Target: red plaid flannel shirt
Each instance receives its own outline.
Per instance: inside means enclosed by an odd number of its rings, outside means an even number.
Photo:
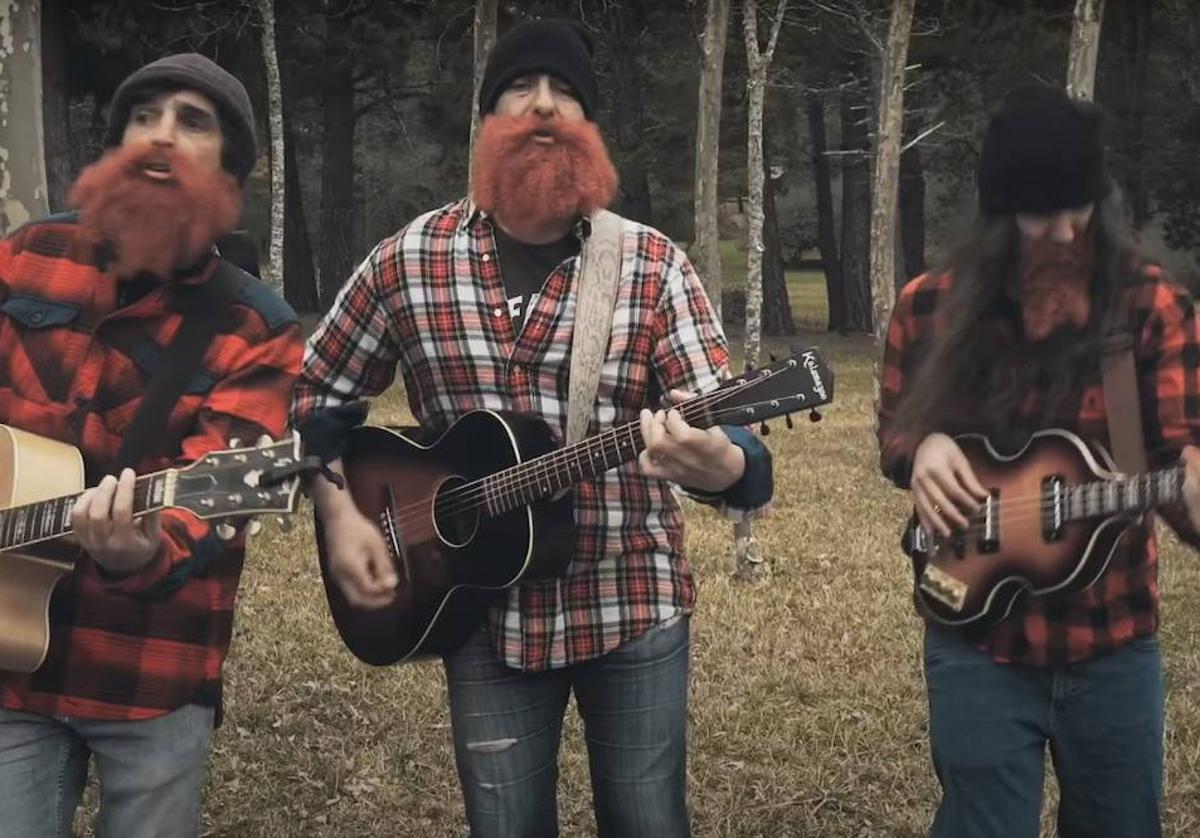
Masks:
[[[400,232],[380,243],[351,277],[308,344],[293,407],[295,424],[313,411],[377,394],[389,386],[400,364],[412,413],[424,429],[443,429],[471,409],[509,410],[542,416],[561,437],[566,424],[567,388],[578,256],[565,261],[550,276],[518,335],[513,331],[490,222],[465,200],[421,216]],[[604,654],[659,623],[692,609],[696,591],[683,552],[683,519],[669,483],[644,479],[633,461],[576,487],[574,558],[564,577],[515,585],[491,610],[491,628],[501,659],[511,667],[533,671],[565,666]],[[682,252],[660,232],[635,224],[636,236],[626,236],[609,353],[603,367],[592,427],[604,428],[636,420],[654,381],[664,393],[673,388],[695,391],[712,389],[727,375],[728,353],[722,332],[695,273]]]
[[[108,720],[150,719],[192,702],[220,708],[221,669],[230,641],[234,600],[245,552],[241,538],[219,543],[208,524],[179,509],[162,513],[163,548],[145,569],[119,580],[102,574],[86,557],[57,588],[51,602],[51,639],[47,661],[31,676],[0,672],[0,707],[49,715]],[[0,244],[0,421],[79,447],[91,474],[107,472],[142,396],[151,369],[182,320],[169,287],[160,285],[127,307],[117,308],[118,281],[97,267],[97,255],[70,216],[27,225]],[[302,355],[302,335],[292,310],[266,287],[247,277],[242,283],[232,316],[208,347],[203,363],[169,417],[163,437],[180,440],[176,456],[151,456],[138,465],[139,474],[192,461],[212,450],[225,449],[233,436],[251,443],[264,433],[277,437],[285,430],[290,392]],[[180,282],[200,283],[212,275],[218,263],[215,257]]]
[[[1088,658],[1116,648],[1137,637],[1153,634],[1158,626],[1157,546],[1152,527],[1132,529],[1121,541],[1104,576],[1085,590],[1043,598],[1021,597],[1009,616],[989,629],[980,646],[997,661],[1053,666]],[[1176,461],[1183,446],[1200,443],[1200,341],[1193,302],[1188,292],[1167,280],[1157,268],[1148,267],[1128,292],[1128,329],[1133,338],[1146,448],[1151,468],[1167,467]],[[905,286],[893,310],[884,356],[878,429],[883,473],[902,488],[907,488],[916,443],[891,432],[889,424],[919,354],[917,349],[943,331],[939,304],[954,280],[948,274],[919,276]],[[1021,416],[1034,418],[1040,427],[1058,427],[1073,431],[1091,444],[1109,447],[1099,363],[1083,383],[1078,403],[1061,408],[1058,415],[1046,415],[1045,393],[1033,392],[1021,408]],[[1160,509],[1160,513],[1187,542],[1200,546],[1200,539],[1181,507]]]

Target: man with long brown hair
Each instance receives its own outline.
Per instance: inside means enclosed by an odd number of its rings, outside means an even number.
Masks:
[[[690,615],[695,589],[683,552],[682,516],[670,484],[685,485],[711,503],[745,514],[764,505],[771,495],[771,462],[764,446],[743,428],[691,428],[677,410],[660,410],[657,395],[709,390],[728,374],[729,356],[721,328],[685,255],[657,230],[625,221],[617,276],[605,277],[618,285],[599,391],[584,414],[600,431],[640,420],[645,449],[639,459],[579,485],[575,497],[576,540],[560,546],[571,562],[563,578],[524,582],[501,595],[474,636],[445,662],[455,752],[472,835],[532,838],[557,834],[557,755],[566,703],[573,692],[585,724],[598,829],[602,836],[670,838],[687,835],[685,748]],[[478,102],[484,119],[475,162],[473,196],[426,214],[377,246],[349,281],[309,342],[294,408],[298,426],[328,429],[352,414],[339,406],[386,389],[400,366],[413,413],[424,430],[437,432],[474,407],[537,414],[558,432],[567,424],[570,359],[583,244],[591,233],[591,217],[613,199],[618,181],[594,119],[598,97],[588,34],[566,21],[543,20],[516,26],[497,41],[488,62]],[[382,537],[346,494],[320,478],[313,495],[330,550],[327,566],[353,604],[384,607],[396,596],[397,576]]]
[[[1114,187],[1105,171],[1098,110],[1055,89],[1032,85],[1012,90],[988,123],[979,166],[979,217],[971,238],[950,257],[948,270],[917,277],[905,287],[894,308],[886,345],[878,427],[883,473],[910,493],[924,530],[946,537],[963,531],[988,494],[953,435],[969,432],[985,434],[1000,451],[1015,452],[1037,430],[1054,427],[1072,431],[1091,444],[1108,447],[1109,431],[1099,362],[1106,339],[1119,334],[1132,335],[1145,446],[1153,468],[1186,459],[1185,504],[1161,509],[1164,518],[1193,546],[1200,544],[1200,460],[1193,446],[1200,441],[1200,341],[1192,298],[1129,244]],[[1164,689],[1158,639],[1157,548],[1152,527],[1139,525],[1120,542],[1104,576],[1083,591],[1020,598],[1010,614],[982,633],[956,632],[927,622],[924,653],[933,762],[944,793],[930,834],[941,838],[1035,838],[1039,831],[1045,748],[1049,745],[1061,791],[1058,825],[1061,836],[1158,836],[1161,787]]]
[[[68,837],[93,759],[101,788],[96,833],[125,838],[196,835],[212,730],[221,711],[221,669],[231,638],[234,600],[245,552],[242,534],[223,542],[209,523],[174,508],[134,518],[135,475],[195,461],[239,438],[246,443],[282,434],[303,345],[298,323],[290,307],[269,288],[221,260],[213,242],[233,229],[241,213],[242,187],[256,156],[254,118],[242,83],[204,56],[183,53],[155,61],[130,75],[113,95],[104,157],[83,171],[70,196],[79,211],[28,224],[0,242],[0,421],[78,447],[92,486],[71,509],[71,530],[85,556],[52,595],[47,659],[33,674],[0,673],[0,835]],[[178,333],[198,334],[195,366],[176,362]],[[147,395],[163,392],[158,369],[180,372],[180,396],[174,401]],[[210,318],[211,329],[188,330],[198,316]],[[163,409],[142,413],[148,402]]]

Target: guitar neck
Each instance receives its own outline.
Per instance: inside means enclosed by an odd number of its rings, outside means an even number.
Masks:
[[[500,514],[550,496],[636,459],[644,448],[639,422],[631,422],[481,479],[483,503],[491,515]],[[691,427],[705,429],[736,419],[738,410],[721,410],[715,406],[728,391],[718,391],[690,400],[676,406]]]
[[[1176,467],[1109,480],[1096,481],[1066,487],[1062,505],[1067,521],[1145,511],[1182,499],[1184,472],[1182,467]]]
[[[67,535],[72,531],[71,512],[82,492],[54,498],[0,510],[0,551],[16,549]],[[133,515],[138,517],[163,508],[171,493],[171,482],[175,474],[169,470],[138,477],[135,483],[133,506]]]

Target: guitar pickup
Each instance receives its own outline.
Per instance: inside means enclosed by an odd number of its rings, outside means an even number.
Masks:
[[[1000,509],[999,501],[1000,493],[999,489],[991,489],[979,513],[982,533],[977,541],[977,550],[981,553],[995,553],[999,551],[1000,547],[999,529],[1000,525],[999,517]]]
[[[919,588],[936,601],[940,602],[956,612],[963,610],[969,589],[967,584],[931,564],[926,564],[919,581]]]
[[[1042,535],[1045,542],[1050,543],[1060,541],[1065,535],[1065,521],[1066,483],[1062,475],[1048,475],[1042,479],[1041,505]]]

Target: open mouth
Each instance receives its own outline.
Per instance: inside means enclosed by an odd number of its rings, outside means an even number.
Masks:
[[[538,129],[533,132],[531,136],[532,141],[538,144],[547,145],[555,143],[557,138],[551,130],[545,129]]]
[[[168,181],[173,177],[170,165],[166,161],[160,160],[152,160],[143,165],[142,170],[143,174],[151,180]]]

